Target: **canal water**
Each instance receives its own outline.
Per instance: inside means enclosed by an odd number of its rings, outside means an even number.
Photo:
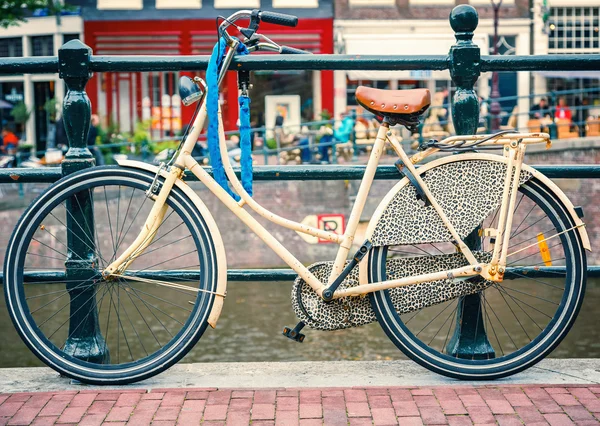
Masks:
[[[358,328],[328,332],[315,331],[305,328],[306,340],[301,345],[280,335],[283,327],[296,325],[296,319],[290,304],[291,282],[231,282],[228,288],[228,294],[221,317],[215,330],[209,328],[194,349],[181,362],[305,361],[316,360],[328,361],[339,360],[391,360],[404,358],[403,354],[390,342],[377,323]],[[567,337],[550,356],[561,358],[589,358],[600,357],[600,343],[598,337],[596,317],[600,299],[600,279],[590,279],[582,309],[574,326]],[[0,367],[21,367],[42,365],[23,343],[17,334],[7,314],[4,297],[0,300]]]

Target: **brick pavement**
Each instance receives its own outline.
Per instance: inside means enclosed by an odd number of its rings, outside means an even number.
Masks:
[[[265,425],[398,425],[445,424],[453,426],[480,424],[554,426],[600,424],[600,386],[580,385],[516,385],[500,386],[489,385],[485,386],[410,387],[257,389],[153,389],[149,391],[141,389],[63,391],[57,392],[0,394],[0,425],[42,425],[65,424],[92,425],[248,425],[258,426]]]

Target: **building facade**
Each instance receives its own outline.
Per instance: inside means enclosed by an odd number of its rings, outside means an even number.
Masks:
[[[475,6],[479,14],[479,23],[473,40],[480,48],[483,56],[494,52],[493,9],[489,0],[336,0],[334,30],[336,52],[350,54],[409,55],[446,55],[455,40],[448,18],[453,6],[467,3]],[[452,85],[448,71],[394,71],[390,72],[336,71],[335,76],[335,112],[336,116],[355,106],[354,91],[358,85],[364,84],[379,88],[406,89],[423,87],[428,88],[434,93]],[[499,54],[530,55],[531,32],[529,0],[504,0],[500,9]],[[519,73],[500,73],[500,96],[528,95],[530,90],[529,72]],[[491,73],[485,73],[479,78],[477,89],[479,95],[485,99],[489,97]],[[528,99],[518,101],[520,110],[525,111],[529,108]],[[505,110],[510,110],[513,105],[503,105]]]
[[[299,23],[296,29],[261,23],[260,32],[279,43],[319,53],[333,53],[333,5],[331,0],[74,0],[81,8],[84,19],[85,42],[92,48],[95,55],[167,54],[172,55],[209,55],[217,39],[216,24],[218,17],[226,17],[238,10],[255,8],[299,15]],[[179,132],[190,121],[193,108],[182,108],[177,92],[177,82],[182,72],[145,72],[141,73],[98,73],[89,81],[87,90],[92,103],[93,112],[98,114],[105,125],[112,123],[118,130],[131,132],[139,120],[150,120],[153,138],[168,137]],[[324,111],[333,112],[333,73],[328,71],[253,72],[252,109],[252,126],[272,125],[265,117],[266,95],[299,97],[300,113],[304,122],[321,116]],[[230,71],[221,90],[221,99],[225,130],[237,129],[238,102],[237,74]],[[199,71],[185,75],[205,75]]]
[[[1,100],[5,101],[0,109],[2,124],[16,131],[23,141],[35,145],[37,151],[45,151],[49,134],[49,130],[52,126],[52,118],[45,107],[49,100],[56,99],[59,104],[64,96],[64,84],[57,74],[41,74],[29,75],[0,76],[0,92]],[[83,22],[80,16],[61,16],[60,18],[47,16],[29,17],[25,23],[0,30],[0,57],[56,56],[62,44],[72,39],[81,38],[83,31]],[[23,101],[32,114],[24,126],[16,122],[10,114],[12,106],[19,104]]]
[[[534,53],[539,55],[550,54],[600,54],[600,3],[596,0],[536,0],[534,8],[534,20],[535,34]],[[568,105],[576,105],[582,91],[586,91],[589,104],[593,108],[589,110],[590,115],[600,115],[600,71],[572,71],[568,72],[540,72],[534,74],[534,85],[535,93],[544,93],[550,91],[570,90],[581,92],[566,96]]]

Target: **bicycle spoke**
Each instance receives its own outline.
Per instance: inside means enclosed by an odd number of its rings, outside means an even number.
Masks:
[[[529,308],[534,310],[544,315],[550,319],[553,318],[542,311],[527,303],[522,300],[517,298],[514,296],[510,294],[502,287],[495,285],[494,287],[500,292],[502,292],[508,296],[526,313],[528,312],[522,308],[519,303],[523,304]]]
[[[104,187],[104,195],[106,207],[107,216],[109,227],[109,231],[111,239],[113,250],[113,254],[110,259],[111,262],[115,259],[117,254],[114,237],[113,233],[109,207],[106,190],[106,187]]]
[[[139,310],[128,291],[123,291],[128,297],[134,307],[148,328],[150,332],[155,339],[158,344],[162,347],[159,342],[151,328],[148,324],[146,320]],[[125,314],[134,332],[138,338],[143,349],[147,357],[149,354],[146,349],[142,339],[138,333],[135,327],[126,310],[125,309]]]
[[[99,257],[105,263],[104,257],[102,255],[100,245],[100,239],[98,238],[97,229],[98,228],[94,227],[93,232],[91,227],[87,220],[86,215],[83,216],[84,221],[89,232],[93,234],[96,242],[95,247],[96,246],[98,251]],[[92,190],[88,188],[88,198],[93,204],[93,199],[94,201]],[[79,211],[84,211],[79,201],[79,197],[74,197],[78,205]],[[63,206],[67,212],[66,206]]]
[[[104,261],[95,248],[92,247],[88,244],[76,233],[72,231],[71,230],[71,235],[75,236],[80,241],[89,249],[100,259]],[[50,214],[53,217],[67,229],[68,229],[67,225],[60,221],[51,211]],[[85,233],[81,227],[80,226],[81,231],[85,234]],[[73,221],[79,225],[73,218]]]
[[[64,295],[70,293],[65,288],[64,292],[64,294],[52,300],[41,307],[29,313],[32,315],[42,309],[63,297],[64,297]],[[84,284],[97,277],[101,275],[100,274],[96,274],[96,275],[92,277],[87,279],[81,283],[74,287],[74,289],[77,289],[84,285]],[[78,294],[73,300],[77,299],[82,293]],[[68,305],[68,304],[62,307],[61,310]],[[57,311],[55,314],[58,313]]]
[[[163,299],[135,288],[129,285],[128,285],[130,289],[134,292],[141,301],[143,301],[147,308],[149,306],[144,302],[147,302],[148,301],[144,299],[140,296],[139,296],[138,292],[156,299],[173,305],[177,307],[179,307],[190,312],[192,312],[191,311],[176,304],[166,301]],[[180,321],[173,317],[154,305],[150,304],[151,307],[166,316],[177,322],[181,325],[184,325]]]
[[[150,308],[144,299],[139,296],[134,288],[130,286],[126,283],[124,283],[133,293],[134,296],[139,299],[146,308],[150,313],[160,324],[170,336],[172,338],[173,336],[168,329],[163,323],[154,313]],[[155,338],[160,347],[162,348],[161,344],[155,336]],[[131,295],[131,291],[127,293]]]
[[[505,353],[502,347],[500,340],[497,335],[495,328],[490,318],[486,308],[484,311],[488,322],[488,324],[490,324],[492,331],[495,337],[499,348],[502,353],[503,357],[505,354]]]
[[[117,335],[117,363],[120,364],[120,335],[118,329],[120,327],[124,337],[125,342],[128,348],[130,355],[132,361],[136,360],[135,359],[131,350],[125,331],[121,322],[120,315],[120,302],[119,287],[117,284],[117,304],[115,304],[113,298],[111,297],[110,301],[115,309],[117,318],[117,322],[118,326],[116,331]]]
[[[522,278],[534,281],[547,286],[561,290],[561,291],[565,289],[564,288],[541,281],[541,280],[526,276],[527,275],[520,274],[516,272],[512,271],[510,273],[518,276]]]
[[[529,341],[533,340],[529,335],[525,329],[523,325],[514,311],[506,299],[503,293],[499,292],[499,293],[503,299],[509,309],[517,321],[523,331],[529,340]]]
[[[428,344],[430,346],[433,341],[444,327],[450,318],[453,317],[456,312],[458,308],[458,303],[457,301],[456,306],[450,313],[445,320],[442,325],[435,334],[432,338]]]
[[[479,297],[478,310],[476,317],[475,335],[475,341],[477,341],[478,332],[479,320],[481,312],[481,297]],[[475,351],[476,345],[473,345],[472,359],[476,358],[475,357]]]
[[[95,289],[93,293],[84,303],[80,305],[78,309],[69,316],[66,321],[61,324],[58,329],[56,329],[53,333],[48,336],[49,341],[55,333],[63,326],[85,306],[86,306],[89,301],[96,297],[97,289]],[[41,324],[38,327],[40,328],[48,321],[61,311],[67,306],[70,306],[72,302],[80,297],[84,293],[82,292],[70,301],[67,305],[63,306],[60,310],[55,312],[52,316],[47,319]]]
[[[126,211],[123,218],[123,222],[121,226],[121,230],[117,238],[117,250],[119,249],[120,245],[122,242],[122,238],[123,230],[125,226],[125,222],[127,219],[128,214],[130,209],[133,198],[133,196],[135,192],[135,188],[132,188],[131,196],[130,197]]]
[[[425,325],[420,331],[416,333],[417,336],[428,326],[444,312],[452,305],[450,304],[447,305],[447,306]]]
[[[498,321],[498,322],[509,338],[516,350],[520,349],[519,348],[516,344],[512,338],[511,334],[507,331],[504,325],[500,319],[499,318],[495,311],[484,298],[484,301],[491,310],[493,315],[495,316]]]
[[[67,343],[68,339],[72,338],[83,324],[86,322],[93,310],[90,310],[85,316],[83,321],[80,321],[76,328],[73,330],[69,330],[68,338],[65,340],[65,344]],[[100,312],[103,300],[108,291],[108,286],[104,286],[104,290],[100,298],[100,305],[98,306],[96,299],[95,306],[96,312]],[[78,340],[77,344],[74,349],[72,354],[77,354],[77,348],[78,350],[80,340]],[[63,326],[60,326],[55,332],[59,330]],[[95,296],[97,296],[98,292],[96,289]],[[63,351],[65,345],[63,345]]]

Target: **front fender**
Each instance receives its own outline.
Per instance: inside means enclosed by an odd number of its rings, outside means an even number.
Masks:
[[[421,176],[459,234],[463,239],[494,209],[500,205],[503,185],[508,159],[499,155],[475,153],[447,156],[428,163],[417,169],[417,173]],[[431,242],[451,241],[452,237],[446,227],[433,208],[422,206],[417,199],[415,189],[406,178],[402,178],[385,196],[375,211],[367,228],[365,236],[375,246],[398,244],[415,244]],[[530,166],[523,164],[520,177],[521,184],[534,176],[538,179],[561,200],[577,225],[583,224],[570,201],[561,189],[548,178]],[[592,250],[588,235],[584,226],[577,227],[585,249]],[[361,266],[360,283],[366,283],[366,262],[362,261]],[[463,201],[467,196],[470,200],[468,212],[464,207]]]
[[[217,224],[205,205],[196,193],[182,180],[177,180],[175,185],[185,193],[199,210],[209,229],[214,245],[216,253],[218,270],[217,277],[217,294],[215,297],[208,320],[209,325],[214,328],[221,313],[225,297],[221,296],[226,294],[227,280],[227,271],[226,256],[223,242]],[[130,160],[121,160],[116,162],[122,167],[140,169],[151,172],[156,174],[159,169],[157,166],[142,162]],[[167,177],[167,171],[162,171],[160,176]]]

